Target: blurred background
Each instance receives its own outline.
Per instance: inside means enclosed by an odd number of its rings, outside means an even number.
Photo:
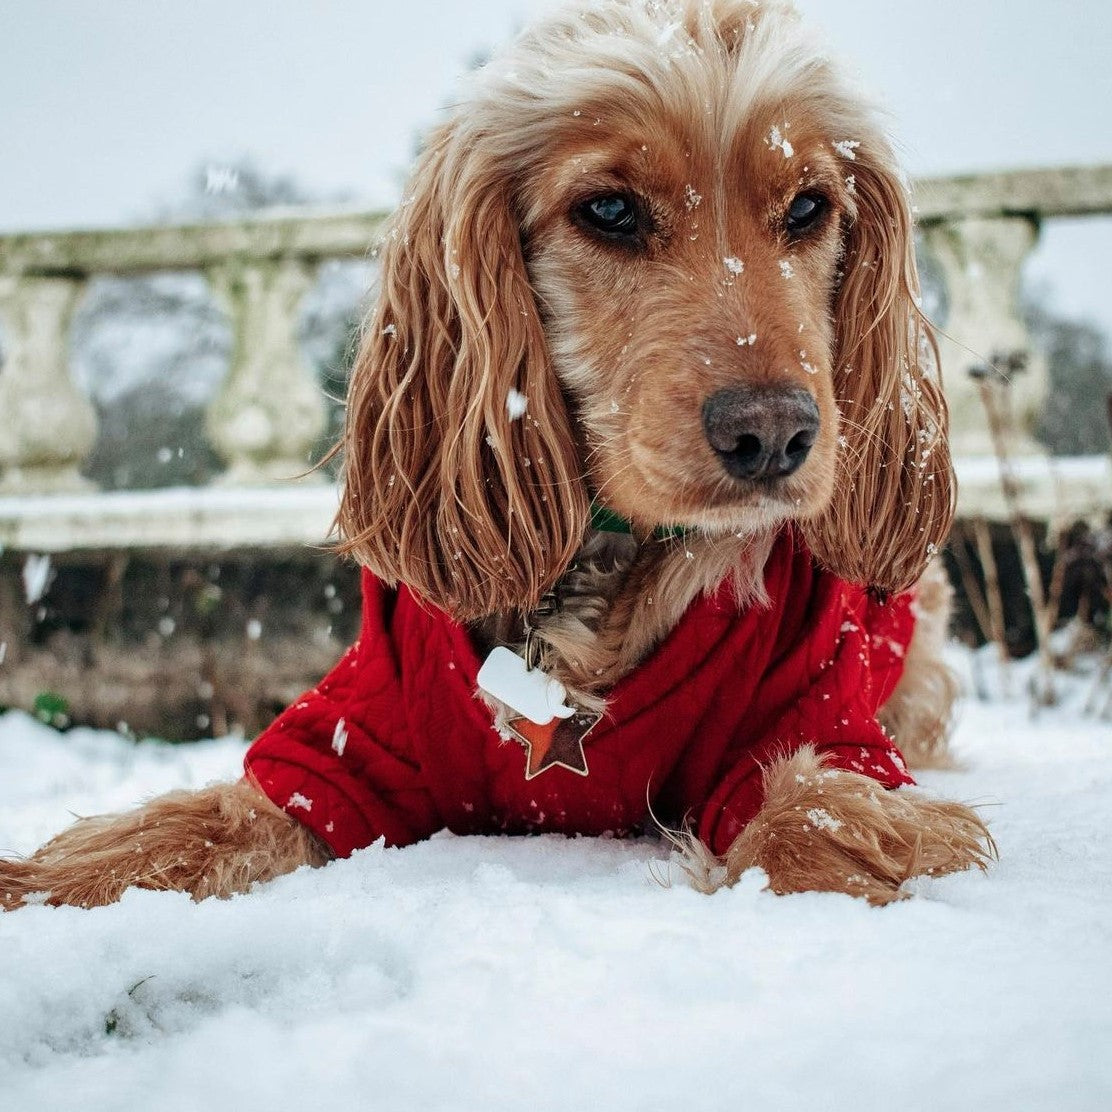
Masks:
[[[461,78],[552,0],[258,2],[2,0],[0,25],[0,706],[23,707],[60,726],[76,721],[177,738],[253,730],[326,670],[358,625],[357,575],[322,548],[336,496],[323,476],[290,484],[335,438],[353,339],[374,274],[370,251],[380,218],[396,203],[421,135],[454,102]],[[962,599],[957,633],[971,644],[997,642],[1003,658],[1041,650],[1049,662],[1107,638],[1109,561],[1112,232],[1112,16],[1102,0],[936,0],[919,6],[871,0],[800,0],[800,7],[888,113],[920,206],[925,306],[953,338],[943,352],[964,482],[960,525],[947,557]]]

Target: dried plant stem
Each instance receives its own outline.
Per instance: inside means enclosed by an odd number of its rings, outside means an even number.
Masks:
[[[1102,718],[1112,718],[1112,646],[1109,646],[1102,662],[1085,708],[1087,713],[1098,713],[1098,705],[1101,695],[1105,693],[1104,704],[1099,712]],[[1109,430],[1112,434],[1112,391],[1106,397]],[[1112,583],[1112,561],[1105,564],[1108,574],[1106,582]]]
[[[1047,606],[1050,629],[1055,628],[1060,620],[1062,595],[1065,579],[1066,561],[1066,554],[1063,550],[1062,537],[1065,530],[1060,527],[1056,533],[1056,538],[1054,546],[1055,558],[1049,588]]]
[[[979,558],[985,577],[985,592],[989,615],[989,626],[992,641],[996,644],[999,658],[1002,690],[1004,695],[1010,694],[1010,662],[1006,642],[1006,634],[1003,603],[998,571],[988,523],[983,518],[973,519],[972,526]]]
[[[976,577],[968,552],[968,540],[964,526],[959,521],[952,532],[950,549],[957,565],[963,588],[980,635],[986,641],[993,640],[993,627],[984,592]]]
[[[1018,543],[1026,587],[1033,614],[1040,665],[1034,695],[1038,705],[1052,705],[1056,700],[1053,682],[1053,662],[1049,644],[1050,632],[1049,615],[1030,521],[1023,515],[1020,505],[1020,492],[1012,470],[1007,441],[1007,430],[990,381],[980,378],[978,385],[993,441],[999,467],[1001,487],[1008,510],[1012,529]]]

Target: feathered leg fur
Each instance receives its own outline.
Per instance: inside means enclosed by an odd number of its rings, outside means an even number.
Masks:
[[[943,655],[952,608],[953,589],[941,560],[936,560],[929,565],[919,582],[914,606],[916,618],[915,631],[908,649],[901,680],[878,716],[882,725],[896,741],[912,768],[944,768],[953,766],[947,747],[959,685],[957,678],[945,662]]]
[[[768,874],[770,889],[780,894],[813,890],[846,892],[880,906],[902,897],[903,882],[918,875],[942,875],[975,867],[984,870],[996,856],[995,843],[981,819],[966,805],[931,799],[912,789],[886,790],[867,776],[827,768],[809,746],[770,765],[764,773],[765,804],[752,822],[744,829],[722,859],[714,857],[704,845],[689,835],[678,838],[686,857],[685,866],[697,887],[706,892],[734,884],[749,867],[758,866]]]
[[[330,854],[310,831],[278,809],[249,782],[243,781],[192,791],[177,791],[158,797],[136,811],[81,819],[26,859],[0,859],[0,910],[10,910],[29,902],[90,907],[115,902],[128,887],[187,891],[197,900],[211,896],[226,897],[303,865],[324,865]]]

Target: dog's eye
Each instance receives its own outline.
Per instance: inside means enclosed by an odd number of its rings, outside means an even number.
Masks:
[[[611,237],[626,238],[635,236],[640,231],[636,205],[632,198],[623,194],[610,194],[593,198],[578,206],[576,213],[580,220],[590,228]]]
[[[798,195],[792,202],[785,219],[785,228],[790,236],[799,236],[811,230],[817,226],[829,207],[826,197],[817,193],[807,192]]]

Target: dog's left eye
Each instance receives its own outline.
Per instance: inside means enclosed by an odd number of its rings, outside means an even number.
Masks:
[[[580,220],[592,229],[602,233],[609,237],[626,238],[635,236],[640,231],[636,205],[632,198],[624,194],[613,194],[595,197],[579,205],[575,211]]]
[[[817,226],[829,207],[829,203],[823,195],[811,192],[798,194],[792,202],[785,219],[785,227],[789,235],[794,236],[802,235]]]

